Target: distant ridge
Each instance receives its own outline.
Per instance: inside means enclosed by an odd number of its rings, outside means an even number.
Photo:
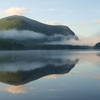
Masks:
[[[100,49],[100,42],[99,42],[95,44],[94,48],[96,49]]]

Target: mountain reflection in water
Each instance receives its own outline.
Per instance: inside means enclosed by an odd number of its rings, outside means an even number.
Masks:
[[[32,50],[34,51],[0,51],[0,100],[25,100],[29,99],[31,100],[35,99],[36,100],[42,100],[40,99],[47,100],[75,100],[85,100],[83,99],[90,100],[100,100],[100,51],[79,51],[55,50],[47,50],[49,51],[43,50],[38,51]]]
[[[56,74],[58,75],[60,74],[64,74],[70,72],[70,71],[74,66],[75,68],[75,66],[78,61],[78,59],[74,58],[76,59],[69,58],[71,57],[65,57],[63,54],[59,55],[54,54],[56,53],[51,54],[53,53],[42,53],[38,52],[40,53],[32,52],[29,53],[25,52],[27,53],[19,52],[9,52],[11,53],[7,52],[9,53],[4,53],[0,54],[0,82],[1,82],[13,85],[23,85],[30,82],[41,78],[45,76]]]

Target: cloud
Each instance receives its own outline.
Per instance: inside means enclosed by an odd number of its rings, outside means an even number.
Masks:
[[[42,23],[50,25],[60,25],[62,24],[54,21],[42,21]]]
[[[85,22],[78,25],[84,26],[87,26],[96,24],[100,24],[100,19],[97,20],[89,22]]]
[[[7,9],[1,12],[7,15],[23,15],[29,12],[29,10],[25,8],[11,8]]]
[[[9,15],[22,15],[27,13],[29,11],[25,8],[10,8],[6,10],[5,9],[5,13]]]

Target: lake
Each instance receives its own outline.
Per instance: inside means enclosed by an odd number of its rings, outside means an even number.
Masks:
[[[52,51],[48,50],[49,51],[43,50],[34,51],[30,50],[32,51],[0,51],[0,100],[100,100],[100,51],[77,51],[57,50],[59,51],[51,50]]]

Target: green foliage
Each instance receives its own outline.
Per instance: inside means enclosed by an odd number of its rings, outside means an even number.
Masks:
[[[34,20],[27,18],[23,16],[12,16],[8,17],[0,19],[0,30],[14,30],[12,29],[21,30],[27,30],[36,32],[40,32],[46,34],[47,35],[58,34],[71,35],[75,35],[73,31],[68,28],[67,26],[61,25],[50,25],[44,24]]]
[[[8,50],[21,49],[23,48],[24,50],[24,45],[17,43],[16,41],[4,39],[0,39],[0,50]]]
[[[66,36],[66,37],[70,35],[74,37],[75,39],[75,35],[74,32],[67,27],[68,26],[60,25],[50,25],[44,24],[34,20],[27,18],[23,16],[12,16],[8,17],[0,19],[0,30],[26,30],[42,33],[49,36],[51,35],[58,34]],[[35,39],[34,40],[32,39],[22,40],[6,39],[1,39],[0,37],[0,50],[10,50],[25,49],[56,49],[56,48],[61,49],[65,49],[67,47],[65,46],[60,46],[60,48],[59,48],[59,44],[58,46],[46,45],[36,45],[40,43],[42,44],[46,41],[48,40],[44,39],[37,39],[39,40]],[[69,48],[68,46],[67,48]]]

